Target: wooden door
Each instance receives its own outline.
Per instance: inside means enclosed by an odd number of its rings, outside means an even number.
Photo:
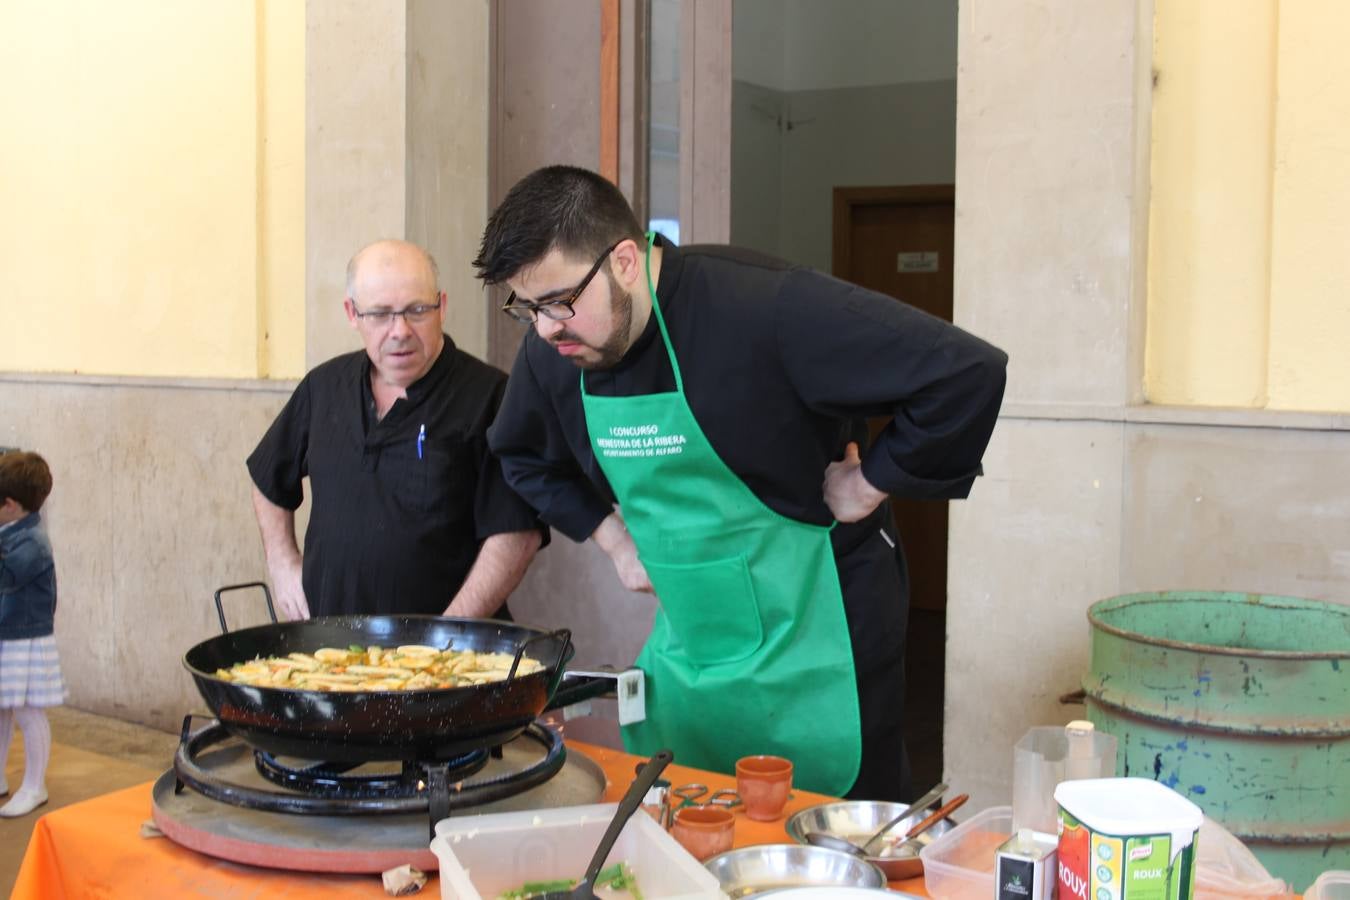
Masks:
[[[896,298],[947,321],[952,321],[954,188],[947,186],[836,188],[834,196],[834,238],[833,273],[840,278]],[[946,610],[947,501],[893,499],[894,514],[910,568],[912,609]],[[889,421],[882,418],[869,423],[874,437]]]

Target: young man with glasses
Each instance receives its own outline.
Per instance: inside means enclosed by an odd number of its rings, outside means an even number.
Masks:
[[[498,462],[487,449],[486,432],[501,402],[506,375],[458,349],[443,329],[445,301],[434,260],[425,250],[408,242],[385,240],[364,247],[348,264],[344,312],[365,347],[316,366],[303,380],[248,460],[255,507],[273,589],[287,619],[340,614],[441,614],[472,617],[509,616],[503,604],[548,534],[531,508],[505,484]],[[303,556],[297,546],[294,521],[308,476],[312,503]]]
[[[809,790],[876,799],[907,799],[910,790],[902,739],[903,655],[908,603],[907,577],[886,497],[957,498],[968,494],[999,411],[1007,355],[963,330],[882,295],[752,252],[712,246],[677,247],[659,235],[646,238],[622,193],[594,172],[557,165],[537,171],[514,186],[489,220],[476,265],[483,281],[511,287],[504,312],[534,326],[522,344],[490,440],[509,482],[555,527],[575,540],[592,539],[611,557],[626,588],[655,592],[661,606],[637,664],[647,672],[647,721],[624,728],[625,744],[638,753],[669,745],[682,763],[729,772],[739,756],[773,752],[795,761],[794,783]],[[895,420],[860,454],[865,418],[888,415]]]

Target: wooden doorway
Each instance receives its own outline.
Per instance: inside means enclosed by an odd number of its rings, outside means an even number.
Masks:
[[[954,186],[946,185],[834,188],[832,273],[844,280],[883,293],[949,322],[953,319]],[[905,734],[916,788],[938,782],[942,774],[942,739],[947,587],[948,502],[891,497],[897,529],[908,564],[910,583],[910,612],[906,646]],[[873,438],[890,420],[878,419],[868,423]]]

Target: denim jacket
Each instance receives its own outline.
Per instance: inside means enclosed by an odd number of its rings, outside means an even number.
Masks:
[[[42,637],[53,633],[56,601],[56,578],[50,542],[37,513],[30,513],[7,528],[0,530],[0,640],[13,640]]]

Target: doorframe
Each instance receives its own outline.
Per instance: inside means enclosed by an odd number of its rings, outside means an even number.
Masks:
[[[850,232],[847,226],[852,221],[854,208],[877,205],[918,205],[937,202],[955,202],[955,184],[923,185],[848,187],[834,187],[833,192],[832,244],[831,272],[837,277],[844,277],[851,263],[851,243],[848,238]]]
[[[732,56],[733,0],[681,0],[680,87],[680,218],[682,243],[725,243],[730,241],[732,104],[733,80]]]

